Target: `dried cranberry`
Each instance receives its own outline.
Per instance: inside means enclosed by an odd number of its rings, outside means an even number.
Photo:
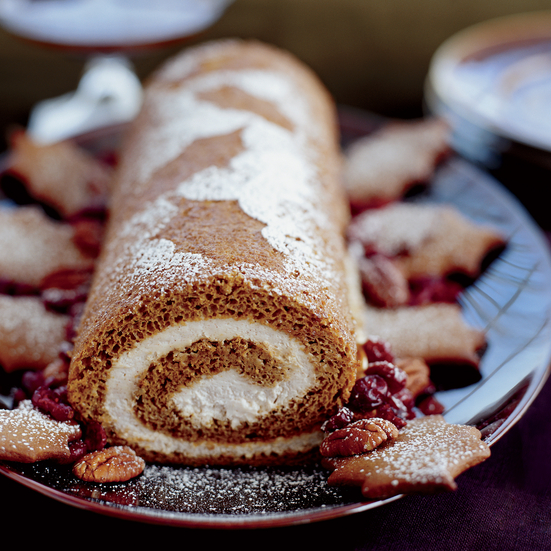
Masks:
[[[0,278],[0,294],[4,294],[14,296],[25,296],[34,295],[38,294],[38,289],[31,285],[10,280],[2,278]]]
[[[445,408],[434,396],[429,396],[420,401],[418,405],[419,410],[425,415],[432,415],[444,413],[443,412]]]
[[[95,421],[91,421],[84,426],[84,433],[83,440],[86,445],[88,452],[102,450],[105,446],[107,442],[107,437],[105,431],[101,425],[101,424]]]
[[[45,378],[42,372],[38,371],[29,371],[24,372],[21,379],[21,383],[23,388],[29,396],[32,396],[36,389],[44,385],[45,381]]]
[[[118,156],[116,151],[105,151],[103,152],[102,152],[96,156],[99,161],[109,166],[114,167],[118,164]]]
[[[395,395],[387,395],[387,403],[393,410],[397,416],[403,419],[407,419],[409,415],[408,409],[402,401]]]
[[[67,390],[65,386],[63,386],[53,389],[45,386],[41,386],[33,393],[32,402],[34,406],[43,412],[48,414],[54,419],[58,421],[67,421],[73,418],[74,412],[70,405],[67,402]]]
[[[367,210],[369,210],[381,208],[388,204],[392,199],[380,198],[376,198],[368,200],[360,201],[351,201],[350,206],[351,211],[352,215],[356,216]]]
[[[363,346],[365,352],[367,356],[368,362],[389,361],[387,362],[394,363],[394,357],[391,351],[389,343],[381,340],[375,339],[369,339]]]
[[[48,310],[61,313],[66,313],[76,302],[84,302],[88,293],[88,287],[79,287],[79,288],[67,290],[56,288],[49,288],[44,290],[41,294],[41,298],[44,305]]]
[[[407,409],[408,413],[408,418],[414,418],[415,414],[413,413],[413,409],[415,405],[415,400],[412,394],[409,389],[405,388],[395,394],[395,397],[401,401]]]
[[[105,446],[107,442],[106,434],[102,426],[96,422],[92,422],[83,426],[82,427],[83,433],[83,438],[69,443],[70,457],[67,459],[60,462],[65,464],[74,463],[90,452],[102,450]]]
[[[371,412],[364,414],[360,413],[356,415],[356,419],[363,418],[367,418],[376,417],[381,418],[387,420],[391,422],[399,429],[403,428],[407,424],[406,420],[397,415],[395,411],[389,404],[385,403],[380,405],[377,409]]]
[[[363,346],[369,361],[365,376],[355,382],[348,404],[342,408],[323,425],[323,430],[329,432],[343,427],[353,421],[368,418],[378,417],[391,421],[399,430],[407,424],[407,420],[415,418],[415,413],[414,409],[415,401],[410,391],[406,388],[407,378],[406,372],[393,364],[394,358],[387,342],[372,337]]]
[[[66,463],[74,463],[79,460],[86,455],[89,451],[86,444],[81,440],[77,440],[69,443],[70,456]]]
[[[19,404],[21,402],[27,399],[28,399],[28,397],[24,390],[21,388],[13,388],[10,394],[13,400],[12,408],[16,408]]]
[[[402,390],[406,386],[407,380],[407,375],[404,371],[388,361],[377,361],[375,362],[370,362],[366,371],[366,375],[377,375],[383,378],[387,383],[389,392],[393,394]]]
[[[464,289],[462,285],[446,278],[438,278],[420,277],[409,280],[410,296],[409,305],[414,306],[440,302],[449,303],[453,303],[457,301],[457,297]]]
[[[332,432],[338,429],[343,428],[355,420],[354,414],[349,408],[345,407],[341,407],[338,412],[327,420],[322,426],[322,430],[325,432]]]
[[[386,401],[386,396],[388,392],[388,387],[386,381],[381,377],[377,375],[368,375],[356,381],[350,396],[349,405],[352,410],[363,412],[373,409],[382,404]]]

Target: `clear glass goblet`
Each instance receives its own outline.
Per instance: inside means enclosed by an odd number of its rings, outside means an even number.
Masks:
[[[76,90],[60,97],[41,101],[32,110],[29,118],[28,131],[37,141],[46,142],[56,141],[102,127],[127,122],[135,116],[141,105],[142,88],[131,61],[133,57],[152,50],[173,45],[195,37],[218,20],[232,0],[116,0],[0,0],[0,24],[9,32],[35,44],[57,48],[66,53],[83,55],[86,60],[82,77]]]

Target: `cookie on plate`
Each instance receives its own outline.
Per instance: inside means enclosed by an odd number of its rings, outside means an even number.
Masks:
[[[364,497],[371,499],[383,499],[405,493],[433,493],[439,491],[457,489],[455,478],[464,471],[490,457],[490,449],[481,439],[481,434],[475,427],[447,423],[441,415],[432,415],[409,421],[406,427],[401,430],[396,438],[390,439],[370,452],[346,457],[323,458],[323,465],[333,471],[328,480],[329,485],[347,485],[360,486]]]
[[[449,144],[449,127],[441,119],[421,119],[423,120],[393,122],[384,126],[379,130],[353,143],[345,153],[345,183],[353,211],[359,212],[367,208],[377,207],[401,198],[416,184],[426,184],[432,176],[436,167],[451,151]]]
[[[364,212],[353,219],[348,230],[349,241],[359,241],[366,251],[379,253],[392,259],[406,279],[425,276],[444,276],[457,271],[473,278],[480,274],[482,263],[487,254],[505,244],[503,236],[493,228],[475,223],[464,216],[456,209],[449,205],[404,202],[393,204],[383,208]]]
[[[456,363],[478,365],[480,358],[478,352],[486,345],[484,332],[467,325],[463,319],[460,306],[456,304],[438,303],[421,306],[390,309],[366,307],[364,311],[364,320],[367,331],[378,336],[389,344],[396,358],[421,358],[430,363]]]
[[[30,463],[47,459],[64,460],[69,459],[71,455],[69,443],[80,438],[82,434],[80,426],[75,422],[70,421],[64,422],[56,421],[34,408],[30,400],[23,400],[15,410],[0,410],[0,460],[14,461]]]
[[[13,176],[16,181],[23,184],[28,194],[37,201],[49,206],[65,219],[84,211],[104,209],[111,184],[112,168],[98,160],[72,142],[64,141],[51,144],[42,144],[35,142],[25,131],[16,131],[10,138],[10,153],[8,158],[6,174]],[[4,184],[6,194],[11,195],[13,181]]]
[[[12,296],[0,294],[0,365],[7,373],[20,369],[42,369],[56,359],[66,339],[66,328],[70,318],[66,315],[48,311],[44,306],[41,298],[34,296]]]
[[[77,231],[72,225],[54,220],[48,217],[39,206],[28,206],[17,208],[0,208],[0,281],[27,285],[36,289],[40,288],[43,280],[54,273],[63,270],[83,271],[92,269],[94,262],[93,256],[82,251],[75,241],[78,236]]]
[[[353,218],[348,229],[350,249],[357,259],[365,298],[374,306],[389,308],[406,305],[418,305],[435,302],[456,302],[458,294],[464,289],[465,282],[469,283],[479,276],[493,253],[500,251],[506,245],[503,236],[493,228],[472,222],[450,205],[400,202],[377,209],[366,211]],[[463,279],[463,284],[456,280],[458,275]]]

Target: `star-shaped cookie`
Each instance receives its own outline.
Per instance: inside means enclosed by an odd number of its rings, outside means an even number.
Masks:
[[[21,130],[13,133],[10,137],[10,152],[7,159],[7,173],[14,176],[23,183],[27,191],[34,199],[55,209],[62,218],[67,218],[85,210],[105,207],[112,180],[112,168],[94,157],[89,153],[71,141],[63,141],[47,144],[37,142],[27,133]],[[13,183],[4,181],[5,192],[11,196]]]
[[[421,358],[432,364],[440,362],[455,363],[465,363],[477,366],[480,360],[478,352],[485,345],[485,336],[483,332],[470,326],[464,321],[460,305],[440,303],[414,307],[403,307],[391,309],[365,307],[363,313],[363,324],[367,333],[378,337],[389,344],[396,358],[415,357]]]
[[[79,425],[73,421],[61,422],[54,420],[34,408],[29,400],[24,400],[15,410],[0,410],[0,459],[5,460],[29,463],[49,459],[65,460],[70,457],[69,443],[80,438],[82,433]]]
[[[75,242],[76,233],[74,226],[51,219],[37,206],[30,205],[18,208],[0,208],[0,280],[10,281],[38,288],[44,278],[61,270],[87,270],[93,267],[93,258],[83,253]]]
[[[444,490],[454,490],[457,486],[454,479],[465,470],[481,462],[490,456],[490,449],[481,439],[480,433],[476,428],[466,425],[448,424],[441,415],[433,415],[412,420],[400,432],[397,438],[368,453],[349,457],[323,459],[323,465],[333,471],[327,481],[332,486],[347,485],[360,486],[364,496],[369,499],[383,499],[403,493],[431,493]]]
[[[413,121],[394,121],[384,126],[379,130],[354,142],[346,152],[344,169],[344,182],[354,211],[360,211],[364,208],[377,207],[400,198],[415,184],[428,182],[435,170],[437,165],[450,154],[449,138],[450,130],[445,122],[438,119],[427,118]]]
[[[348,237],[351,242],[359,241],[364,247],[374,250],[392,259],[400,271],[406,279],[424,276],[444,276],[457,271],[476,278],[480,273],[481,265],[486,255],[504,245],[504,238],[493,228],[473,222],[452,206],[426,203],[395,203],[379,209],[367,211],[355,217],[348,228]]]

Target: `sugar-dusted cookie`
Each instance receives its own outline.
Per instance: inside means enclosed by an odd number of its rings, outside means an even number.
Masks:
[[[367,211],[355,217],[351,222],[348,233],[351,241],[360,243],[368,253],[379,253],[391,259],[407,280],[426,276],[437,277],[459,272],[474,278],[480,274],[481,265],[487,253],[505,244],[503,237],[493,228],[476,224],[466,218],[452,206],[422,203],[395,203],[386,207]]]
[[[64,141],[51,144],[36,143],[25,131],[17,131],[11,137],[11,148],[7,163],[8,167],[7,172],[15,177],[23,183],[29,195],[37,201],[54,208],[62,217],[67,218],[85,210],[104,208],[112,180],[112,169],[89,154],[70,141]]]
[[[465,425],[448,424],[440,414],[411,420],[399,433],[395,439],[390,440],[368,453],[347,457],[323,458],[323,465],[333,471],[327,480],[330,485],[349,485],[360,486],[364,497],[371,499],[383,499],[403,493],[432,493],[438,491],[456,489],[457,485],[454,479],[464,471],[490,457],[490,449],[481,439],[480,433],[476,428]]]
[[[354,142],[346,152],[345,159],[345,183],[353,209],[359,211],[365,208],[376,207],[401,198],[415,184],[425,183],[431,178],[438,163],[450,153],[449,138],[449,128],[442,120],[434,119],[413,120],[389,123],[376,132]]]
[[[364,318],[366,329],[369,333],[378,335],[381,339],[389,343],[396,358],[422,358],[429,363],[444,362],[468,363],[478,365],[480,356],[476,353],[485,345],[485,337],[483,332],[467,325],[463,319],[460,306],[456,304],[440,303],[414,307],[404,307],[389,309],[366,307],[364,311]]]
[[[19,369],[42,369],[56,359],[66,337],[66,327],[69,321],[69,316],[48,311],[39,297],[33,296],[18,296],[0,295],[0,365],[5,371],[10,372]]]
[[[69,443],[82,437],[80,426],[74,422],[62,422],[56,421],[34,408],[30,400],[24,400],[15,410],[0,410],[0,459],[28,463],[48,459],[65,460],[70,457]]]
[[[34,206],[0,209],[0,280],[16,282],[38,288],[44,278],[63,269],[80,270],[92,269],[93,259],[91,255],[84,254],[75,242],[76,232],[72,225],[56,221],[46,216],[40,207]]]

